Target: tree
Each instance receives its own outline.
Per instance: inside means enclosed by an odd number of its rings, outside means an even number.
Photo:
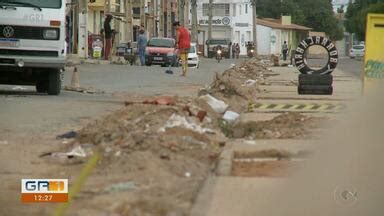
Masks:
[[[359,41],[360,40],[364,42],[365,38],[366,18],[368,13],[384,13],[384,0],[357,0],[353,3],[349,4],[347,9],[346,16],[345,26],[347,31],[351,33],[355,33]]]
[[[299,0],[259,0],[258,3],[258,16],[263,17],[278,18],[282,15],[292,15],[292,21],[296,24],[304,25],[310,27],[315,31],[319,31],[324,32],[333,40],[340,40],[343,36],[343,30],[338,24],[338,22],[334,14],[331,2],[330,0],[305,0],[307,1]]]

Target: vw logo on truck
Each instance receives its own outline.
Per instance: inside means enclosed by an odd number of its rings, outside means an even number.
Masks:
[[[13,36],[14,34],[14,29],[10,26],[6,26],[5,28],[4,26],[3,33],[4,37],[9,38]]]

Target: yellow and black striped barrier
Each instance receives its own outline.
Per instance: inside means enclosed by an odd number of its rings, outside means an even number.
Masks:
[[[249,112],[258,111],[271,111],[269,112],[278,111],[287,112],[291,111],[302,112],[338,112],[342,111],[346,109],[346,105],[345,104],[341,104],[319,103],[310,103],[306,104],[302,103],[303,104],[287,103],[249,103],[248,110]]]

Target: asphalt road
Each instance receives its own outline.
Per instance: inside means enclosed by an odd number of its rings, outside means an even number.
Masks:
[[[337,68],[345,72],[351,73],[357,77],[360,77],[363,70],[364,70],[364,66],[363,59],[351,59],[347,57],[345,58],[340,58],[339,61]]]
[[[123,65],[81,65],[78,67],[81,86],[87,88],[91,87],[106,92],[103,94],[86,94],[74,92],[63,91],[61,95],[57,96],[51,96],[36,93],[33,86],[14,86],[0,85],[0,141],[7,134],[27,133],[56,131],[62,128],[69,128],[77,123],[79,118],[91,118],[107,111],[116,109],[121,106],[121,99],[113,95],[133,94],[148,95],[165,94],[186,96],[184,95],[196,94],[196,90],[205,85],[210,83],[214,76],[215,72],[221,72],[230,67],[231,64],[236,62],[230,59],[226,59],[219,64],[215,61],[211,59],[202,59],[201,64],[199,69],[190,69],[187,77],[179,77],[181,68],[172,68],[174,75],[170,75],[165,73],[166,68],[158,66],[147,67]],[[70,85],[70,81],[72,76],[72,69],[68,69],[64,76],[64,85]]]

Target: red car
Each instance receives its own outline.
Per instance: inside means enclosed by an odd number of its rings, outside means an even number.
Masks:
[[[178,58],[177,51],[175,47],[175,40],[170,38],[153,38],[148,41],[148,43],[146,49],[145,57],[146,59],[146,65],[149,66],[153,64],[155,64],[165,66],[178,66]]]

